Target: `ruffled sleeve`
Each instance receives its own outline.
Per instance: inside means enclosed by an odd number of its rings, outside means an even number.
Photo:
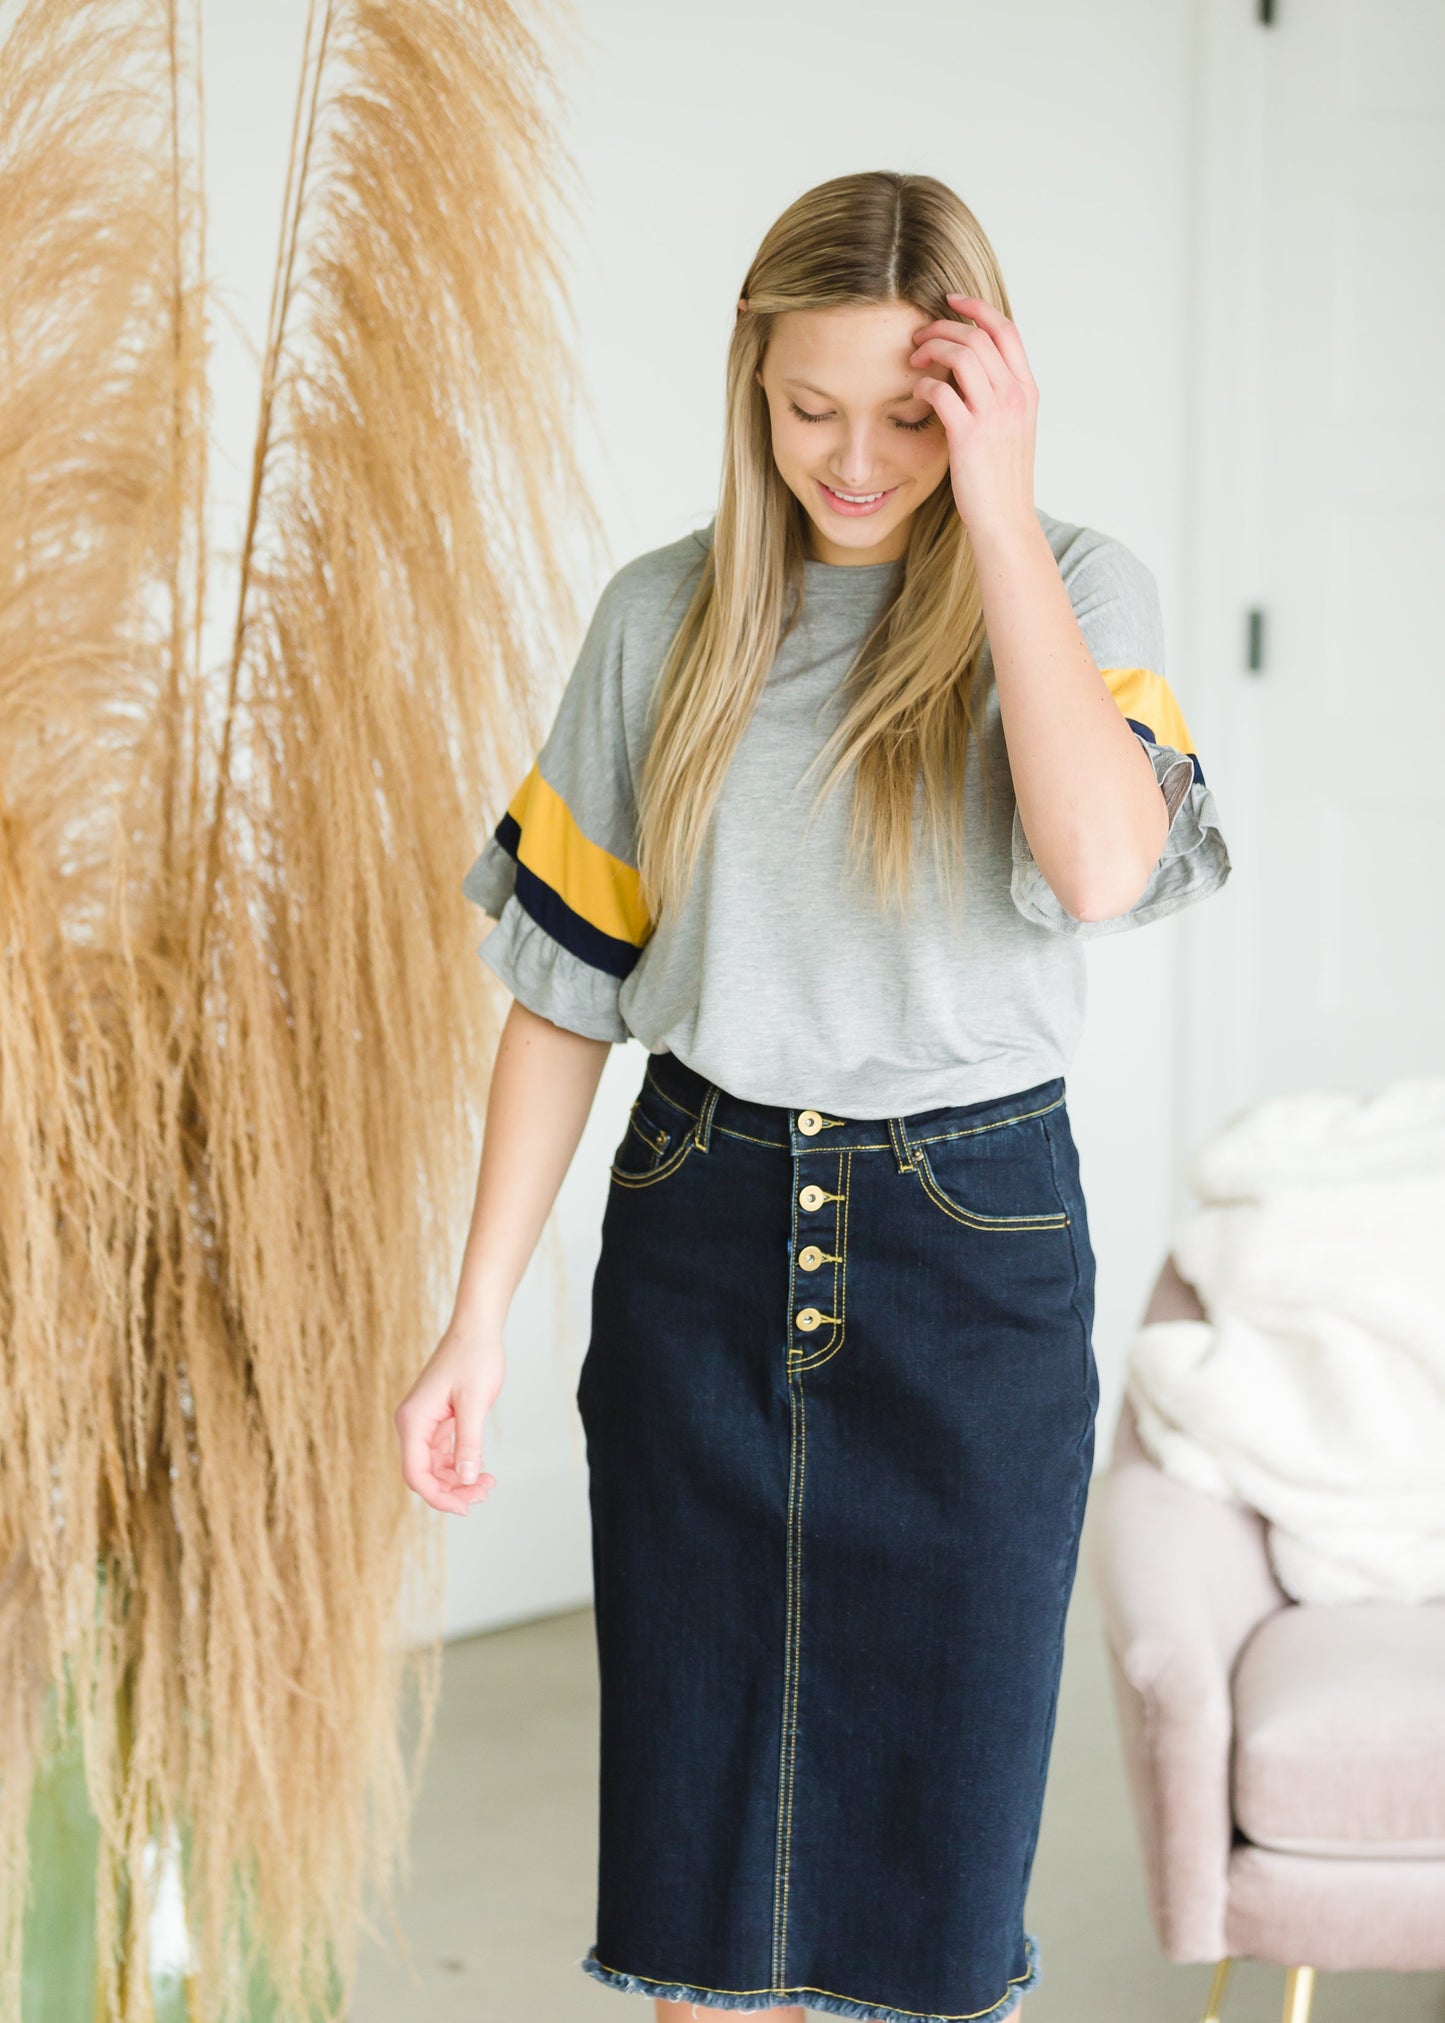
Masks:
[[[1169,826],[1163,848],[1138,899],[1124,912],[1098,920],[1082,920],[1067,912],[1038,868],[1015,806],[1012,829],[1011,897],[1024,917],[1057,933],[1092,938],[1141,926],[1197,901],[1223,885],[1232,869],[1216,806],[1184,715],[1164,673],[1163,627],[1153,574],[1122,544],[1081,528],[1058,557],[1080,630],[1111,694],[1149,757],[1167,809]]]
[[[636,867],[636,810],[621,693],[621,617],[612,581],[601,597],[545,742],[490,838],[462,880],[462,893],[498,922],[479,946],[480,957],[523,1005],[556,1024],[595,1039],[623,1043],[630,1033],[618,1005],[619,991],[652,931]]]

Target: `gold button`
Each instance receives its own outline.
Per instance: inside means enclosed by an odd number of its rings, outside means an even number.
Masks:
[[[799,1131],[808,1136],[816,1135],[822,1129],[822,1118],[815,1110],[804,1110],[798,1114],[797,1125]]]
[[[816,1329],[824,1320],[823,1314],[817,1309],[813,1307],[807,1307],[799,1311],[796,1317],[796,1325],[801,1331],[810,1332]]]
[[[822,1206],[827,1198],[823,1189],[817,1185],[811,1184],[802,1189],[798,1198],[802,1209],[812,1212]]]
[[[809,1245],[799,1253],[798,1261],[799,1265],[803,1270],[811,1272],[817,1269],[825,1260],[825,1255],[818,1246]]]

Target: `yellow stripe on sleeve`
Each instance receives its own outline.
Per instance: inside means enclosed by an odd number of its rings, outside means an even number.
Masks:
[[[1194,745],[1181,709],[1168,683],[1162,675],[1147,668],[1101,668],[1100,673],[1124,716],[1147,727],[1159,744],[1185,753],[1194,754]]]
[[[642,899],[638,871],[583,835],[563,798],[548,784],[535,763],[510,801],[508,812],[521,830],[516,857],[573,911],[601,933],[640,947],[648,938],[653,923]]]

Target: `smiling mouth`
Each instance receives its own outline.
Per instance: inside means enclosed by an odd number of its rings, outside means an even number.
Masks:
[[[896,489],[896,486],[866,493],[856,494],[841,491],[819,480],[833,496],[851,504],[868,504],[882,498],[888,490]]]

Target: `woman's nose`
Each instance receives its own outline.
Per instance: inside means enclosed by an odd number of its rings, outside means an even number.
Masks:
[[[880,461],[871,436],[864,432],[848,436],[842,451],[835,458],[833,466],[839,488],[844,490],[859,491],[865,490]]]

